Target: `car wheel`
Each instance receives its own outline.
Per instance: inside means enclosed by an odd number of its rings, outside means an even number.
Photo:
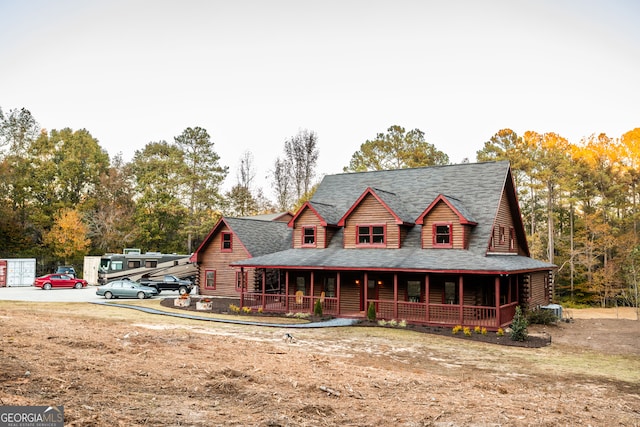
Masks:
[[[82,284],[81,282],[77,282],[74,287],[76,288],[74,289],[80,289],[82,288]]]
[[[139,299],[145,299],[146,296],[144,292],[141,291],[137,293],[138,300]]]
[[[187,288],[184,286],[180,286],[178,292],[179,290],[179,294],[182,295],[187,294]]]
[[[46,283],[43,285],[43,289],[45,290],[49,290],[53,287],[52,286],[50,283]]]
[[[111,292],[105,292],[104,296],[106,300],[107,299],[111,299],[113,296]]]

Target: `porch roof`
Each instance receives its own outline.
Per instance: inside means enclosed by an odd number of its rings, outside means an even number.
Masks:
[[[330,247],[325,249],[293,249],[238,261],[230,265],[238,267],[309,269],[332,270],[380,270],[442,272],[464,272],[482,274],[516,273],[520,272],[553,269],[555,265],[523,256],[507,254],[478,255],[466,250],[406,248],[394,249],[347,249]]]

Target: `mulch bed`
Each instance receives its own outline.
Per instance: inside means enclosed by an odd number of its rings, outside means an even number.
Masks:
[[[511,340],[507,333],[503,336],[499,336],[494,332],[490,332],[485,335],[473,332],[470,336],[464,335],[462,331],[454,335],[451,328],[438,327],[421,325],[407,324],[404,329],[422,333],[426,333],[457,338],[469,341],[483,342],[500,345],[531,348],[537,348],[544,347],[551,344],[551,336],[547,334],[543,335],[529,335],[526,341],[517,341]],[[239,307],[240,303],[239,299],[215,297],[216,298],[209,298],[213,307],[211,312],[221,314],[233,314],[228,307],[233,304]],[[190,306],[181,308],[175,307],[173,303],[174,298],[164,298],[161,302],[161,306],[188,311],[196,311],[196,302],[206,297],[202,296],[192,297]],[[242,314],[241,317],[252,317],[256,318],[268,316],[271,317],[285,317],[280,313],[262,313],[260,314]],[[376,322],[371,322],[367,320],[362,320],[353,326],[360,327],[395,327],[393,326],[381,326]],[[326,316],[322,318],[312,316],[307,319],[312,322],[328,320],[331,318]]]

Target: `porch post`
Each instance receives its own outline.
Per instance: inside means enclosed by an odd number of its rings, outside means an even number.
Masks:
[[[241,288],[240,295],[240,308],[242,309],[244,306],[244,298],[245,294],[244,289]],[[237,270],[235,270],[236,278],[236,284],[237,282]]]
[[[508,289],[507,298],[506,302],[509,303],[513,301],[512,289],[514,276],[509,276],[509,284]]]
[[[240,297],[241,295],[240,302],[240,308],[244,308],[244,302],[245,290],[243,282],[244,273],[244,269],[242,266],[240,269],[240,285],[241,283],[240,290]],[[235,285],[237,289],[238,279],[238,273],[236,269],[235,273],[236,277],[236,283]]]
[[[285,310],[288,314],[289,311],[289,270],[285,271]]]
[[[340,301],[341,281],[341,275],[339,271],[337,273],[336,283],[336,287],[337,307],[337,313],[339,316],[340,312]]]
[[[394,284],[393,282],[394,288],[394,319],[398,319],[398,280],[397,273],[394,273]]]
[[[429,274],[425,274],[425,305],[426,303],[425,309],[426,321],[429,322],[430,318],[430,309],[429,311],[430,303],[430,291]]]
[[[495,294],[496,302],[495,300],[496,312],[496,326],[500,328],[502,321],[501,323],[500,302],[500,276],[496,276],[495,281]]]
[[[310,274],[310,312],[313,313],[314,297],[314,271],[311,271]]]
[[[366,314],[368,310],[368,300],[367,302],[368,296],[368,275],[365,271],[364,275],[362,287],[363,296],[363,300],[364,310]]]
[[[463,277],[461,274],[459,277],[459,319],[460,325],[464,324],[464,296],[463,287],[464,289]]]
[[[262,272],[262,305],[263,311],[266,307],[266,269],[263,269]]]

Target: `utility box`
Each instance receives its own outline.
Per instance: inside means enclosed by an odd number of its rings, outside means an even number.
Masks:
[[[36,258],[30,258],[28,259],[6,259],[1,261],[6,261],[6,280],[5,285],[9,287],[32,286],[36,276]]]
[[[542,309],[552,311],[556,317],[560,322],[562,319],[562,306],[558,304],[547,304],[549,305],[539,307]]]
[[[7,261],[5,260],[0,260],[0,287],[6,287],[7,275]]]
[[[85,256],[83,266],[83,279],[87,281],[89,285],[98,285],[98,271],[100,264],[101,256]]]

